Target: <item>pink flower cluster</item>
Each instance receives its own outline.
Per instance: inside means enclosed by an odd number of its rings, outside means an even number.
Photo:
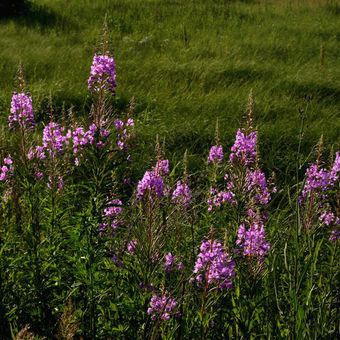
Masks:
[[[264,229],[264,225],[261,223],[250,223],[248,228],[246,228],[245,224],[241,224],[238,231],[238,238],[236,244],[240,246],[243,250],[243,256],[249,256],[250,258],[255,257],[259,257],[260,261],[263,261],[265,256],[270,248],[269,244],[266,240]]]
[[[151,299],[150,304],[150,306],[147,311],[149,315],[151,315],[152,320],[155,320],[159,316],[162,321],[166,321],[170,319],[172,315],[177,316],[175,317],[180,317],[180,313],[174,311],[177,306],[177,302],[172,298],[168,297],[168,293],[169,292],[165,291],[162,297],[160,297],[154,294]]]
[[[60,127],[58,123],[52,122],[51,122],[44,128],[43,133],[43,146],[44,150],[48,151],[49,153],[52,157],[56,157],[57,154],[61,154],[61,156],[64,152],[64,147],[69,144],[68,139],[69,136],[66,136],[62,134],[65,130],[64,127]]]
[[[83,150],[83,148],[89,144],[94,144],[95,138],[95,133],[97,130],[96,124],[92,124],[89,128],[89,130],[85,132],[83,127],[77,127],[71,132],[72,136],[73,148],[73,153],[75,154],[79,151]]]
[[[115,95],[115,87],[117,86],[115,82],[116,75],[115,72],[115,65],[114,58],[106,55],[98,55],[94,54],[93,61],[91,68],[91,75],[88,80],[88,89],[94,92],[98,92],[102,89],[106,89],[114,95]]]
[[[332,226],[339,229],[340,219],[334,214],[330,205],[326,203],[326,208],[324,208],[325,202],[327,202],[328,196],[328,190],[335,186],[339,179],[340,165],[340,157],[339,152],[336,152],[336,157],[331,170],[329,171],[318,164],[312,164],[306,171],[306,180],[302,192],[302,196],[298,197],[301,205],[307,201],[311,204],[313,196],[316,204],[317,202],[317,215],[319,215],[319,221],[327,226]],[[329,239],[334,242],[338,237],[339,233],[337,229],[334,229]],[[311,219],[311,215],[307,218]]]
[[[13,163],[13,162],[10,155],[8,155],[8,157],[3,160],[4,165],[0,168],[0,181],[7,183],[9,178],[13,173],[14,170],[12,165]]]
[[[210,163],[214,163],[214,164],[218,163],[222,163],[223,161],[223,149],[222,145],[218,146],[216,145],[211,147],[207,161],[208,165]]]
[[[339,179],[340,165],[340,159],[339,152],[336,152],[336,158],[333,165],[332,169],[328,173],[327,169],[321,167],[316,164],[312,164],[306,171],[307,178],[304,187],[302,191],[302,196],[301,201],[305,198],[310,198],[312,193],[316,193],[318,197],[330,187],[334,186],[335,182]]]
[[[162,161],[157,161],[156,165],[154,169],[150,171],[146,171],[141,181],[139,181],[137,189],[137,200],[142,200],[143,197],[146,191],[151,195],[155,194],[159,200],[164,194],[163,190],[165,186],[163,180],[163,178],[168,176],[169,172],[169,163],[167,159]]]
[[[208,211],[212,211],[214,206],[215,207],[221,207],[222,204],[227,202],[233,204],[231,205],[235,205],[238,203],[234,200],[235,195],[232,191],[222,190],[224,191],[219,191],[215,188],[211,188],[210,190],[210,194],[212,194],[212,198],[211,198],[207,200],[208,206]]]
[[[335,216],[333,212],[331,212],[328,210],[324,210],[320,216],[319,219],[320,222],[325,224],[325,225],[334,227],[335,229],[332,230],[332,233],[330,237],[329,236],[329,240],[333,242],[340,238],[340,229],[339,231],[340,223],[340,218]]]
[[[231,149],[232,153],[230,155],[230,162],[234,163],[235,162],[244,162],[247,166],[253,164],[255,160],[256,154],[256,144],[257,140],[256,133],[252,132],[247,136],[239,129],[237,133],[235,142]]]
[[[235,276],[234,267],[235,269],[235,264],[232,258],[233,257],[229,257],[226,251],[219,241],[214,241],[203,241],[200,248],[200,252],[196,261],[194,270],[194,274],[197,274],[195,278],[191,279],[191,283],[192,282],[196,281],[199,285],[203,285],[204,278],[209,285],[213,283],[218,284],[220,289],[232,289],[232,283],[231,279]]]
[[[245,180],[245,192],[252,194],[254,194],[254,198],[259,204],[264,205],[268,204],[271,199],[271,196],[269,191],[267,187],[267,181],[264,173],[263,173],[259,170],[257,170],[251,171],[247,169],[247,172]],[[276,192],[276,188],[274,186],[273,190],[274,194]]]
[[[186,208],[188,208],[190,205],[190,190],[187,184],[180,181],[177,181],[175,190],[173,191],[172,196],[172,201],[177,204],[181,204]]]
[[[33,132],[35,128],[35,124],[33,111],[32,100],[29,93],[26,94],[14,92],[12,97],[11,104],[11,110],[10,108],[11,115],[9,115],[9,126],[10,130],[15,129],[15,122],[17,122],[20,127],[26,130],[30,128]]]

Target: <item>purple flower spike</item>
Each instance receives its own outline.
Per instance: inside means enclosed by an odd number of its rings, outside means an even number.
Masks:
[[[230,163],[239,162],[245,162],[246,166],[248,166],[254,163],[256,155],[256,144],[257,140],[255,132],[250,133],[248,137],[241,132],[240,128],[237,133],[235,143],[231,149],[232,153],[230,155]]]
[[[115,95],[115,90],[113,89],[117,86],[115,82],[116,75],[115,72],[115,65],[114,58],[106,55],[96,55],[95,53],[93,60],[91,68],[91,75],[88,80],[88,89],[94,92],[98,92],[102,89],[106,89],[114,95]]]
[[[265,237],[264,226],[263,224],[254,223],[250,225],[248,231],[245,226],[241,224],[238,231],[238,238],[236,242],[243,250],[243,255],[246,256],[255,257],[259,256],[261,261],[263,261],[265,256],[270,248],[270,246]]]
[[[11,106],[10,110],[11,114],[9,117],[9,126],[10,130],[15,130],[15,122],[17,122],[20,127],[26,130],[31,129],[33,132],[35,128],[35,124],[33,111],[32,100],[29,93],[26,94],[22,93],[18,93],[14,92],[12,97]]]
[[[162,177],[167,177],[169,173],[169,164],[167,159],[163,161],[157,161],[156,167],[150,171],[146,171],[141,181],[139,181],[137,189],[137,200],[142,200],[145,192],[149,192],[151,194],[155,194],[158,199],[162,198],[164,194],[165,185]]]
[[[190,190],[187,184],[183,183],[182,185],[181,181],[178,181],[176,185],[176,188],[173,192],[172,197],[172,201],[177,204],[183,204],[184,207],[187,208],[189,207],[190,199]]]
[[[214,163],[214,164],[218,163],[222,163],[223,159],[223,149],[222,145],[218,146],[216,145],[211,147],[207,161],[208,165],[210,163]]]
[[[209,285],[213,283],[218,284],[219,289],[232,289],[232,284],[231,279],[235,276],[234,267],[235,269],[235,264],[232,258],[228,256],[226,250],[224,249],[219,241],[203,241],[200,248],[200,252],[196,261],[194,270],[194,274],[197,274],[195,279],[191,281],[193,281],[196,279],[198,285],[202,285],[204,277]]]

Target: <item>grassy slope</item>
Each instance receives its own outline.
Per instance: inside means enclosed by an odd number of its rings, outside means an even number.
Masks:
[[[131,0],[73,0],[65,1],[35,0],[31,12],[23,17],[0,21],[0,111],[5,123],[18,61],[23,60],[39,118],[44,120],[47,94],[51,90],[59,110],[64,100],[68,106],[74,104],[81,114],[86,114],[91,100],[86,85],[92,58],[105,13],[112,32],[112,44],[117,67],[117,105],[123,108],[134,95],[139,119],[138,128],[138,148],[145,153],[139,168],[144,168],[152,152],[156,133],[165,136],[174,161],[182,157],[185,148],[189,149],[191,171],[202,165],[202,151],[206,152],[213,141],[215,120],[219,118],[221,140],[227,147],[231,145],[246,105],[248,94],[252,87],[255,96],[257,119],[261,143],[262,158],[269,170],[275,170],[281,178],[289,177],[296,148],[299,122],[298,107],[305,107],[304,95],[314,95],[308,110],[308,126],[303,147],[306,155],[323,132],[327,147],[337,142],[340,128],[340,28],[339,23],[340,1],[312,1],[288,2],[201,0],[152,0],[147,1]],[[323,66],[320,67],[320,45],[325,49]]]

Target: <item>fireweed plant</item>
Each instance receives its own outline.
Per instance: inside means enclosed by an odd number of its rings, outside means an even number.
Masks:
[[[10,103],[7,140],[2,132],[0,149],[0,333],[6,340],[29,328],[36,334],[50,338],[72,338],[71,334],[88,339],[150,339],[273,338],[334,338],[338,337],[339,302],[337,290],[339,286],[339,192],[340,156],[337,150],[327,162],[320,142],[312,154],[313,159],[303,162],[297,157],[296,185],[276,191],[274,177],[261,168],[260,135],[254,124],[254,101],[250,93],[246,120],[237,131],[230,152],[220,141],[217,122],[214,144],[205,158],[206,170],[200,173],[201,181],[188,173],[187,151],[181,164],[172,164],[157,139],[155,156],[148,168],[137,180],[131,179],[131,159],[136,157],[133,147],[135,125],[132,101],[127,113],[113,114],[114,99],[116,91],[116,65],[108,43],[108,31],[104,24],[103,43],[93,58],[87,85],[94,102],[88,117],[79,122],[75,119],[71,107],[61,120],[56,118],[51,97],[46,121],[35,123],[34,99],[27,90],[21,67],[19,71],[19,84]],[[305,119],[302,115],[300,149]]]
[[[210,226],[210,232],[202,242],[197,260],[195,265],[194,276],[190,281],[202,287],[202,304],[200,316],[201,328],[201,336],[206,338],[212,325],[216,326],[216,322],[223,323],[228,335],[249,334],[253,315],[252,310],[245,305],[257,304],[251,293],[261,281],[261,276],[265,269],[264,261],[270,249],[270,245],[266,237],[265,226],[267,218],[266,208],[276,190],[271,180],[267,181],[265,174],[260,170],[257,146],[257,133],[252,126],[253,100],[251,94],[249,100],[247,121],[244,127],[238,130],[229,156],[224,155],[222,146],[219,141],[218,130],[218,122],[216,125],[215,144],[210,150],[207,163],[211,185],[208,191],[207,208],[206,217]],[[233,319],[237,321],[238,329],[229,328],[229,322]],[[229,311],[218,310],[222,303],[230,306]],[[244,289],[240,297],[240,289]]]

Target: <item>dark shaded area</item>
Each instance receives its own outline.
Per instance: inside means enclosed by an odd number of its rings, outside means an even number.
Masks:
[[[37,29],[44,33],[52,29],[63,32],[79,28],[78,25],[70,21],[66,15],[60,15],[47,6],[33,4],[26,0],[1,0],[0,5],[0,19],[12,19],[16,24]]]
[[[31,6],[30,2],[27,0],[1,0],[0,3],[0,19],[3,18],[11,17],[19,15],[23,13],[28,10]]]
[[[294,81],[284,81],[280,84],[280,88],[275,91],[286,91],[287,94],[300,98],[303,98],[307,96],[312,96],[313,98],[317,98],[321,100],[327,99],[333,102],[340,102],[340,91],[338,88],[320,84],[307,82],[305,83],[301,83]]]

